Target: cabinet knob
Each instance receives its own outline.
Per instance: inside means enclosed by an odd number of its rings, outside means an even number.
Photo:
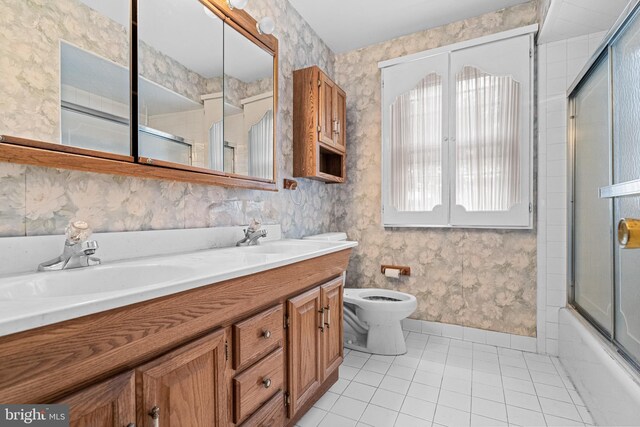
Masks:
[[[266,378],[262,381],[264,388],[268,388],[270,387],[272,382],[271,379],[267,378]]]
[[[271,337],[271,331],[267,330],[265,330],[264,332],[263,330],[262,337],[266,339],[267,339]]]

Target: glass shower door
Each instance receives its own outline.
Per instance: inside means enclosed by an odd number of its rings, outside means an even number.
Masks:
[[[613,69],[615,106],[614,111],[614,185],[640,179],[640,86],[637,81],[640,68],[640,19],[637,14],[622,35],[613,45]],[[614,339],[636,363],[640,363],[640,249],[623,249],[616,247],[616,285],[615,289],[616,299],[616,322]],[[640,218],[640,195],[615,198],[615,224],[622,218]]]
[[[574,302],[583,313],[588,316],[611,336],[613,327],[613,257],[612,202],[608,199],[601,199],[598,192],[600,188],[611,184],[611,149],[609,60],[605,56],[572,98],[574,143],[573,228],[573,265]]]

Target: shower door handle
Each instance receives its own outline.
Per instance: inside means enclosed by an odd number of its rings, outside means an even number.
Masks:
[[[619,221],[618,228],[618,240],[619,244],[622,249],[636,249],[640,248],[640,219],[624,218]]]

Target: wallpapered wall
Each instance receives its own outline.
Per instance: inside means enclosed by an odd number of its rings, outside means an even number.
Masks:
[[[87,218],[97,231],[140,230],[246,224],[253,217],[261,217],[265,223],[281,223],[288,238],[332,230],[343,230],[360,243],[352,258],[348,276],[349,285],[388,288],[409,292],[418,296],[419,306],[413,317],[525,335],[535,335],[535,251],[536,245],[535,232],[512,231],[421,229],[384,230],[380,225],[380,88],[378,61],[529,24],[536,21],[536,7],[530,3],[411,35],[355,51],[335,56],[286,0],[251,0],[248,10],[256,19],[269,14],[276,20],[280,51],[279,111],[277,117],[278,179],[292,175],[292,70],[316,64],[334,76],[334,62],[337,81],[348,93],[348,181],[346,185],[330,186],[307,180],[298,180],[303,205],[293,204],[288,191],[272,193],[131,178],[0,163],[0,236],[60,234],[70,218]],[[379,272],[380,263],[406,264],[412,266],[412,277],[397,281],[384,278]],[[30,61],[29,45],[17,43],[11,56],[0,53],[0,68],[4,70],[15,68],[11,61]],[[13,99],[0,96],[1,111],[32,112],[34,105],[30,99]],[[9,25],[0,28],[0,37],[16,36]],[[62,25],[63,20],[52,16],[49,25]],[[26,0],[41,5],[49,3],[44,0]],[[100,35],[86,34],[94,43]],[[31,73],[24,77],[40,81]]]
[[[70,218],[85,218],[98,231],[114,231],[183,228],[247,224],[252,217],[262,218],[264,223],[282,223],[284,233],[290,237],[329,231],[333,217],[333,194],[335,187],[303,179],[299,182],[304,204],[300,207],[293,203],[287,190],[274,193],[187,184],[0,163],[0,236],[60,234]],[[279,40],[279,110],[277,115],[278,179],[292,175],[292,106],[293,86],[290,77],[295,69],[317,64],[332,75],[334,55],[286,0],[251,0],[248,12],[258,19],[266,15],[273,17],[277,26],[275,35]],[[104,39],[100,30],[89,32],[69,24],[68,15],[97,23],[97,17],[72,8],[61,13],[45,0],[11,0],[2,4],[18,7],[24,3],[47,8],[47,16],[35,24],[47,27],[50,34],[64,33],[69,41],[80,44],[84,38],[90,42],[89,48]],[[14,122],[6,121],[5,126],[19,134],[50,125],[36,122],[44,112],[33,99],[3,93],[0,97],[0,112],[13,112]],[[24,78],[41,83],[41,64],[33,62],[32,46],[27,43],[15,43],[12,52],[0,52],[0,67],[4,72],[20,69],[25,70]],[[4,24],[0,29],[0,36],[18,40],[21,29]],[[2,7],[0,11],[9,23],[19,21],[13,7]],[[121,49],[113,45],[113,54],[105,56],[115,60]],[[25,120],[26,113],[34,110],[39,113]],[[9,75],[2,76],[3,86]],[[30,67],[19,66],[30,61]],[[294,194],[296,201],[301,194]]]
[[[350,286],[394,289],[416,295],[419,305],[414,318],[531,336],[536,334],[536,231],[509,231],[445,229],[382,229],[381,224],[381,153],[380,72],[376,63],[380,61],[531,24],[538,18],[534,1],[522,5],[402,37],[358,50],[336,55],[336,81],[347,93],[348,182],[338,189],[336,208],[337,227],[346,231],[350,238],[360,242],[352,257],[347,278]],[[411,265],[412,277],[397,280],[385,278],[380,272],[380,264]]]

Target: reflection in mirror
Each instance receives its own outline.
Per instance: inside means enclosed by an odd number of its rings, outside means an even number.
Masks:
[[[0,66],[3,70],[0,88],[0,134],[130,156],[129,113],[129,0],[72,0],[42,1],[9,0],[0,2],[0,14],[3,18],[2,36],[0,40]]]
[[[225,24],[224,46],[225,51],[224,74],[224,138],[225,154],[234,155],[233,162],[225,160],[225,165],[233,164],[233,171],[225,169],[225,171],[270,180],[274,179],[274,104],[273,91],[274,61],[273,56],[230,26]]]
[[[139,156],[191,166],[221,171],[224,167],[223,116],[223,25],[222,20],[197,0],[139,0],[138,19],[139,42],[138,47],[139,86],[138,91],[139,118]]]

